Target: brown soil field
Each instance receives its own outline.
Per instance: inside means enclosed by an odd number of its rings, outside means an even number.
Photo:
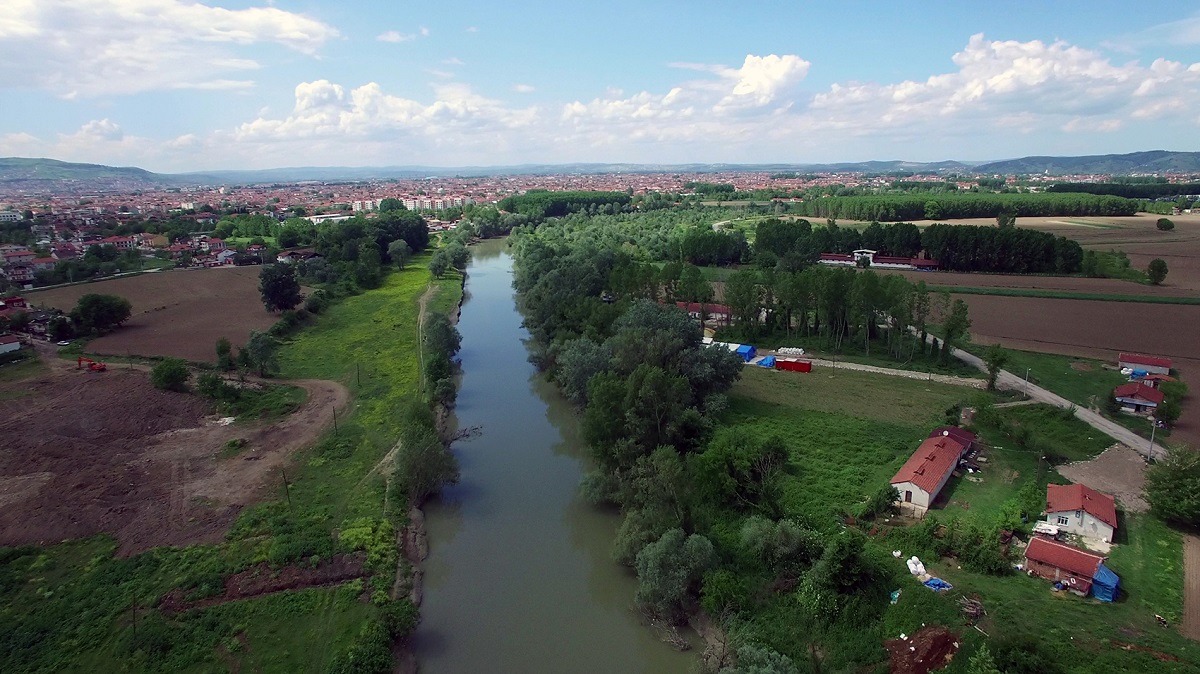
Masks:
[[[913,282],[924,281],[930,285],[959,287],[1032,289],[1103,294],[1172,297],[1197,297],[1197,291],[1174,285],[1153,286],[1115,279],[1048,276],[1011,275],[976,273],[943,272],[894,271],[875,269],[881,273],[899,274]]]
[[[1123,351],[1170,357],[1174,360],[1174,366],[1193,387],[1200,384],[1200,305],[1137,304],[1114,302],[972,295],[956,295],[968,303],[972,323],[970,331],[973,342],[984,344],[999,343],[1011,348],[1096,358],[1115,363],[1118,354]],[[1185,400],[1183,414],[1171,437],[1195,447],[1200,447],[1200,395],[1194,393]]]
[[[1169,293],[1174,290],[1183,294],[1200,295],[1200,213],[1175,216],[1163,216],[1148,214],[1114,217],[1059,217],[1017,218],[1017,226],[1048,232],[1078,241],[1084,248],[1101,251],[1117,250],[1128,253],[1132,266],[1144,270],[1152,259],[1161,258],[1168,263],[1169,274],[1161,289],[1129,283],[1127,285],[1140,291],[1128,294],[1152,294]],[[995,220],[990,218],[956,220],[951,224],[965,224],[995,226]],[[1161,217],[1168,217],[1175,225],[1175,229],[1166,233],[1156,229],[1156,222]],[[927,226],[934,221],[916,221],[917,226]],[[865,225],[867,223],[845,223],[849,226]],[[1115,290],[1096,290],[1096,292],[1122,292]],[[1029,277],[1044,281],[1050,280],[1043,277]],[[1014,287],[1051,287],[1038,285]],[[984,285],[972,280],[973,285]]]
[[[117,538],[121,555],[131,554],[157,546],[219,542],[241,508],[274,492],[279,486],[279,472],[294,451],[312,442],[332,419],[333,410],[346,404],[349,394],[340,384],[324,381],[289,382],[307,389],[308,399],[297,412],[276,423],[220,424],[207,402],[193,395],[155,390],[146,371],[114,369],[101,373],[76,370],[73,363],[48,356],[49,369],[34,378],[0,385],[0,435],[6,445],[0,459],[0,545],[47,544],[106,532]],[[248,445],[237,456],[219,457],[227,441],[243,438]]]
[[[69,311],[82,295],[91,293],[112,294],[126,298],[132,305],[132,316],[121,328],[88,344],[88,352],[106,355],[172,356],[194,361],[216,361],[215,344],[219,338],[226,337],[236,346],[242,346],[248,341],[251,330],[261,331],[270,327],[279,317],[264,309],[258,289],[259,267],[249,266],[193,270],[176,270],[151,273],[30,293],[25,296],[31,303]]]

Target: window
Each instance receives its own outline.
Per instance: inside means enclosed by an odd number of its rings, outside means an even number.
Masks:
[[[1057,521],[1058,525],[1065,525],[1069,524],[1069,519],[1065,516],[1058,516]]]

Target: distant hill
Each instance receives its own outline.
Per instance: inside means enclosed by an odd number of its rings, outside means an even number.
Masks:
[[[907,173],[1022,174],[1105,174],[1124,175],[1136,173],[1200,172],[1200,152],[1151,151],[1119,155],[1100,155],[1077,157],[1030,157],[985,163],[956,161],[912,162],[897,160],[812,164],[769,163],[765,164],[643,164],[621,163],[530,164],[507,166],[432,167],[428,166],[346,167],[300,167],[254,170],[234,170],[171,174],[161,174],[134,167],[115,167],[38,158],[0,158],[0,193],[40,193],[64,190],[128,190],[190,185],[233,185],[283,183],[311,181],[328,182],[381,180],[425,177],[570,174],[767,172],[772,173]]]
[[[1189,173],[1200,172],[1200,152],[1177,152],[1158,150],[1133,153],[1067,157],[1035,156],[987,163],[976,166],[974,172],[992,174],[1026,174],[1045,173],[1053,175],[1088,174],[1103,174],[1126,175],[1140,173],[1159,173],[1176,172]]]
[[[171,177],[153,173],[137,167],[115,167],[95,164],[73,163],[43,158],[11,158],[0,158],[0,181],[6,182],[25,181],[132,181],[156,184],[175,181]]]

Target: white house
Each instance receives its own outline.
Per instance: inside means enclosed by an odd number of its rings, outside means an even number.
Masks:
[[[899,502],[902,509],[910,509],[916,514],[923,514],[932,504],[940,491],[949,480],[959,461],[968,449],[960,440],[948,434],[944,435],[939,434],[926,439],[892,479],[891,484],[898,492],[900,496]]]
[[[1064,531],[1085,537],[1112,543],[1117,525],[1115,502],[1113,497],[1080,484],[1064,485],[1048,484],[1047,489],[1047,498],[1046,521]]]
[[[5,335],[0,337],[0,354],[8,353],[18,351],[21,345],[20,339],[14,335]]]

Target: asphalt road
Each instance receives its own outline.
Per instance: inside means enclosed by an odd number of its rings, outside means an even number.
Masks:
[[[997,380],[997,387],[1026,392],[1031,399],[1065,409],[1074,408],[1074,415],[1102,433],[1150,458],[1159,457],[1165,455],[1165,450],[1157,442],[1152,449],[1150,441],[1092,411],[1080,407],[1060,396],[1032,383],[1028,383],[1021,377],[1002,369]],[[962,350],[956,348],[951,351],[955,357],[985,372],[987,368],[982,359]]]

